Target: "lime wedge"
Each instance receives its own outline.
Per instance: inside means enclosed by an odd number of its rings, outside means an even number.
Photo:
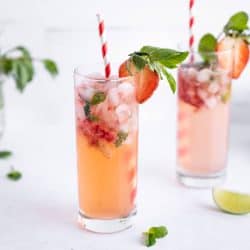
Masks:
[[[250,195],[234,192],[229,191],[218,188],[214,188],[212,192],[213,192],[213,198],[216,204],[222,211],[227,212],[233,214],[243,214],[250,213]]]

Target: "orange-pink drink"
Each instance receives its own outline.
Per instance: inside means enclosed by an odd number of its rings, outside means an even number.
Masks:
[[[76,119],[77,152],[78,170],[79,200],[80,216],[85,227],[90,230],[100,232],[110,232],[122,230],[131,225],[129,218],[134,215],[136,210],[135,203],[137,176],[137,138],[138,132],[137,119],[138,107],[135,97],[135,90],[132,78],[114,78],[107,80],[99,76],[82,76],[77,70],[75,73],[75,97]]]
[[[204,187],[216,184],[216,180],[220,179],[224,174],[227,161],[228,139],[230,104],[231,82],[231,78],[229,73],[215,64],[211,65],[207,65],[202,63],[187,63],[179,67],[178,72],[178,132],[177,137],[178,141],[177,154],[178,174],[180,181],[187,185]]]

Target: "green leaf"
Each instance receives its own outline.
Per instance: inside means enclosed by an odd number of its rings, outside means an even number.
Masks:
[[[12,154],[12,152],[10,151],[0,151],[0,158],[3,159],[10,157]]]
[[[32,79],[30,69],[24,62],[23,59],[20,58],[18,59],[13,60],[12,64],[13,64],[12,72],[14,79],[15,80],[17,89],[22,92],[26,86],[28,82]]]
[[[96,105],[104,101],[105,101],[106,97],[106,94],[103,92],[96,92],[92,98],[92,100],[90,102],[91,105]]]
[[[160,63],[166,67],[170,68],[174,68],[175,67],[184,60],[185,60],[188,55],[188,52],[182,52],[170,49],[156,47],[150,46],[143,46],[140,51],[141,52],[147,53],[149,56],[151,61]]]
[[[90,111],[91,106],[90,108],[90,103],[86,101],[86,102],[83,108],[84,110],[85,116],[88,118],[90,116],[91,110]]]
[[[160,226],[158,227],[152,227],[149,229],[149,233],[153,234],[155,237],[156,238],[161,238],[165,237],[168,233],[168,231],[166,227],[164,226]]]
[[[146,61],[141,55],[137,55],[135,52],[131,57],[131,59],[134,65],[138,71],[142,70],[145,66],[147,62]]]
[[[214,53],[216,49],[217,40],[216,39],[212,34],[208,33],[201,38],[199,43],[198,50],[203,59],[207,62],[212,60],[216,58],[215,57]]]
[[[7,57],[4,57],[0,58],[0,72],[5,74],[7,75],[12,71],[13,63],[12,59],[6,58]]]
[[[176,82],[173,76],[163,67],[162,66],[161,70],[163,74],[166,78],[173,93],[175,93],[176,89]]]
[[[58,69],[56,64],[53,60],[49,59],[43,59],[42,61],[46,70],[53,76],[56,76],[58,73]]]
[[[22,173],[14,169],[10,169],[12,170],[8,173],[7,172],[7,176],[6,174],[7,178],[13,181],[17,181],[18,180],[22,177]]]
[[[248,28],[247,24],[248,20],[248,14],[246,12],[242,11],[241,11],[239,12],[238,12],[232,16],[230,18],[226,25],[224,27],[224,32],[227,33],[231,30],[234,31],[241,32]]]
[[[144,244],[148,247],[152,246],[156,244],[156,239],[154,235],[154,234],[148,232],[144,232],[143,234],[144,240]]]
[[[23,56],[23,57],[31,59],[31,55],[28,49],[22,46],[19,46],[15,48],[12,50],[17,50],[21,52]]]
[[[123,131],[119,131],[117,134],[117,137],[115,142],[115,146],[117,147],[121,146],[123,142],[127,139],[128,135],[129,134]]]

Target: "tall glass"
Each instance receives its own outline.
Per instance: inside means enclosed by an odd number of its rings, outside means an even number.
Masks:
[[[132,225],[132,218],[136,213],[136,207],[135,202],[137,186],[137,161],[138,113],[138,105],[135,99],[135,91],[133,78],[123,78],[113,77],[108,80],[97,74],[93,75],[86,75],[82,69],[78,68],[74,72],[75,88],[76,133],[77,149],[78,177],[79,199],[79,221],[84,228],[91,231],[105,233],[117,232],[126,229]]]
[[[177,157],[177,175],[180,182],[188,186],[199,187],[209,187],[214,186],[222,182],[224,177],[227,163],[228,140],[230,108],[231,86],[231,72],[232,68],[231,51],[225,51],[218,53],[211,53],[203,56],[211,60],[205,63],[199,54],[191,53],[186,63],[182,64],[178,69],[178,110]]]

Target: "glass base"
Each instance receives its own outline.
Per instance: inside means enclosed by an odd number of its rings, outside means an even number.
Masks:
[[[222,171],[215,174],[205,176],[193,175],[188,174],[178,171],[177,174],[177,178],[179,181],[181,183],[186,186],[196,188],[212,188],[219,185],[223,183],[225,179],[225,171]]]
[[[106,234],[124,231],[125,230],[131,227],[134,223],[134,218],[136,214],[136,209],[135,209],[126,217],[121,218],[107,219],[97,219],[86,216],[80,211],[79,212],[78,218],[78,222],[82,228],[83,228],[89,231],[97,233],[106,233]]]

